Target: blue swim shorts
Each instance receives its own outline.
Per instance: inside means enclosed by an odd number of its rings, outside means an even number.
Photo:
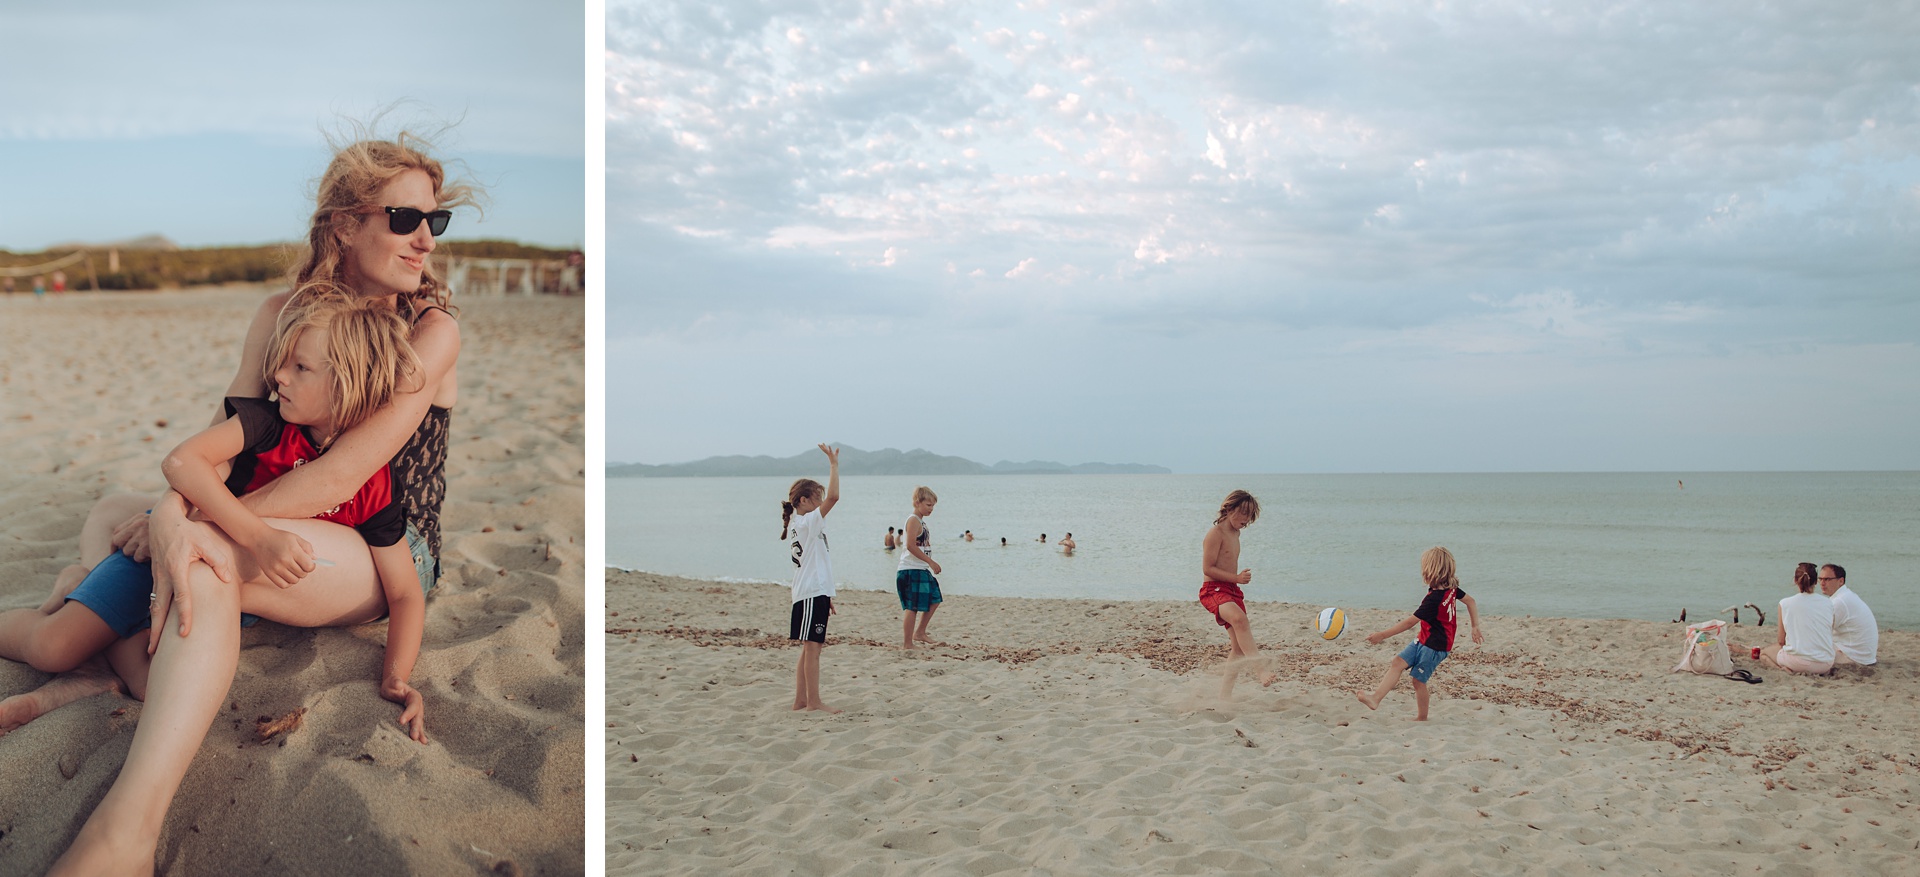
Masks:
[[[1432,649],[1415,640],[1410,644],[1397,656],[1409,666],[1409,675],[1418,682],[1426,683],[1440,663],[1448,657],[1449,652],[1443,652]]]
[[[937,580],[930,570],[910,568],[898,570],[896,574],[896,588],[903,611],[925,612],[944,601]]]

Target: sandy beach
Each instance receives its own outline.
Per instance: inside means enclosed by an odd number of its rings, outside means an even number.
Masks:
[[[412,743],[395,721],[399,712],[376,693],[385,625],[314,632],[262,622],[244,633],[238,676],[170,811],[159,849],[160,873],[569,874],[584,870],[583,300],[543,298],[461,300],[462,350],[444,510],[443,578],[428,602],[426,641],[413,680],[426,699],[429,746]],[[236,287],[194,291],[0,298],[0,430],[8,465],[0,469],[0,609],[37,606],[58,571],[77,558],[77,535],[91,503],[108,492],[159,492],[161,455],[208,422],[239,358],[240,341],[265,287]],[[64,849],[121,767],[142,706],[108,693],[64,706],[0,739],[0,874],[39,874]],[[22,664],[0,661],[0,697],[27,691],[48,678]],[[256,739],[255,721],[304,709],[300,728],[263,744]]]
[[[822,662],[822,693],[843,715],[791,712],[796,651],[786,644],[787,588],[607,571],[607,866],[609,874],[1531,874],[1899,874],[1920,872],[1919,632],[1883,631],[1877,668],[1824,678],[1795,677],[1735,658],[1765,679],[1758,685],[1670,672],[1682,652],[1683,626],[1671,623],[1498,617],[1498,595],[1477,593],[1488,641],[1476,647],[1466,637],[1434,676],[1430,723],[1417,723],[1407,682],[1374,713],[1356,700],[1412,634],[1373,647],[1364,638],[1407,613],[1357,610],[1340,640],[1325,643],[1311,629],[1317,607],[1253,600],[1248,615],[1280,678],[1269,690],[1243,678],[1230,705],[1213,698],[1226,639],[1198,603],[948,597],[930,631],[946,644],[913,654],[892,648],[901,626],[893,594],[841,589]],[[1731,639],[1760,645],[1776,634],[1745,617]]]

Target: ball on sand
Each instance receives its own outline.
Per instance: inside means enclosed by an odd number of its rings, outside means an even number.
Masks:
[[[1330,641],[1339,637],[1345,628],[1345,614],[1342,609],[1331,607],[1324,609],[1319,613],[1316,624],[1317,629],[1322,638]]]

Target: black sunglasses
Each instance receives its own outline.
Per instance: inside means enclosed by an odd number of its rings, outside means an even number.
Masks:
[[[427,221],[430,234],[437,237],[444,233],[452,215],[451,210],[439,210],[425,212],[409,207],[383,207],[389,218],[389,228],[392,233],[399,235],[413,234],[423,219]]]

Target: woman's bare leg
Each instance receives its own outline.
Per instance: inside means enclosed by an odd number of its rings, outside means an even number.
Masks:
[[[309,626],[365,622],[384,612],[384,599],[366,545],[351,529],[322,521],[272,521],[309,539],[317,555],[335,562],[335,567],[320,567],[290,589],[280,589],[262,578],[243,549],[236,552],[240,587],[222,583],[207,565],[195,563],[181,587],[188,588],[196,619],[191,636],[179,636],[177,610],[168,617],[145,684],[147,702],[120,775],[50,874],[148,874],[152,870],[160,832],[174,796],[230,688],[238,663],[241,606],[278,621]]]

